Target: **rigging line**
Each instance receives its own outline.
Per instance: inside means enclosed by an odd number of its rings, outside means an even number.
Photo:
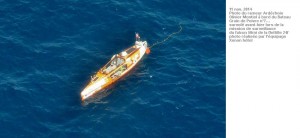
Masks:
[[[148,48],[151,48],[157,45],[161,44],[165,42],[172,37],[172,36],[177,34],[181,32],[182,31],[182,27],[180,23],[179,25],[180,29],[176,32],[174,32],[167,36],[164,40],[157,42],[153,44],[151,44],[153,45]]]

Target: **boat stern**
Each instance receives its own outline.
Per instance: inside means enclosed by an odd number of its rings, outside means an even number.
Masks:
[[[144,55],[145,52],[148,47],[148,45],[147,41],[136,41],[135,46],[138,48],[140,48],[140,55]]]

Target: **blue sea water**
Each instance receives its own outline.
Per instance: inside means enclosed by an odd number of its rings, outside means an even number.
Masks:
[[[186,137],[219,138],[225,137],[225,100],[225,0],[184,0],[149,1],[135,0],[128,1],[118,0],[67,0],[63,1],[55,0],[48,1],[18,0],[0,0],[0,110],[0,137]],[[161,40],[171,33],[179,30],[179,22],[183,28],[181,33],[176,35],[161,45],[152,48],[150,54],[145,57],[131,73],[111,88],[108,96],[96,100],[86,105],[81,104],[80,93],[95,72],[107,62],[113,54],[117,53],[133,44],[135,39],[135,32],[139,32],[141,38],[151,44]]]

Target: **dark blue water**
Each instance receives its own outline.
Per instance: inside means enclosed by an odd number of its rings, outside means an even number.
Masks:
[[[225,23],[225,1],[193,0],[144,1],[140,0],[125,1],[121,0],[74,0],[58,1],[0,0],[0,110],[0,137],[142,137],[187,137],[220,138],[225,137]],[[135,32],[139,32],[142,39],[152,44],[163,39],[169,34],[178,30],[180,22],[183,28],[182,32],[163,44],[151,49],[151,54],[146,56],[130,74],[109,90],[111,94],[104,98],[100,98],[85,106],[80,102],[80,92],[88,82],[91,75],[106,63],[113,54],[117,53],[133,44]]]

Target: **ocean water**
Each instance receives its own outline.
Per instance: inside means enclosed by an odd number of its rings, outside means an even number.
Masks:
[[[127,1],[119,0],[67,0],[63,1],[55,0],[50,1],[16,0],[0,0],[0,110],[0,137],[186,137],[219,138],[225,137],[225,105],[226,101],[225,82],[225,0],[185,0],[148,1],[136,0]],[[168,35],[179,30],[179,22],[183,29],[181,33],[176,35],[161,45],[152,48],[150,54],[144,57],[135,69],[110,89],[106,97],[96,99],[88,104],[82,104],[80,100],[80,93],[95,72],[107,62],[113,54],[118,53],[134,43],[135,32],[139,32],[142,40],[147,40],[149,44],[162,40]]]

